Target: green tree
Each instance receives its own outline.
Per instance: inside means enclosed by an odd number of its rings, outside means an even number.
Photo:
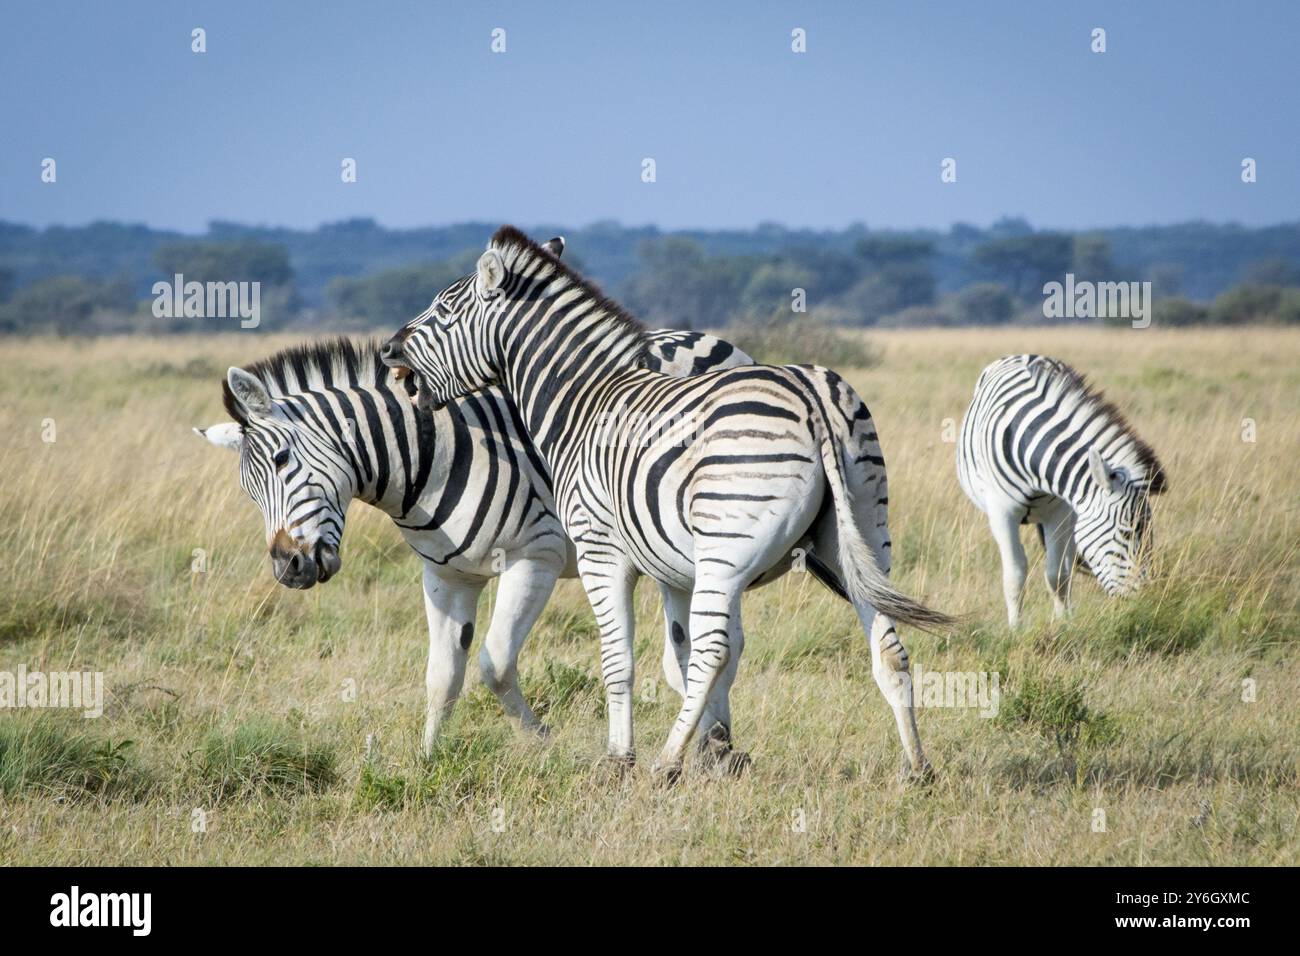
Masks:
[[[1115,268],[1111,259],[1110,242],[1105,237],[1094,234],[1075,235],[1073,242],[1073,253],[1071,270],[1078,280],[1095,281],[1110,281],[1114,279]]]
[[[169,242],[159,246],[155,254],[155,261],[161,271],[169,278],[176,274],[184,275],[185,281],[209,282],[254,281],[273,288],[287,286],[293,277],[288,251],[283,245],[246,239],[227,241],[188,240]]]
[[[1279,322],[1290,324],[1300,322],[1300,290],[1286,289],[1273,285],[1247,285],[1235,287],[1217,296],[1209,308],[1209,318],[1212,323],[1218,324],[1237,325],[1260,322]]]
[[[104,326],[120,327],[123,319],[134,307],[131,285],[128,279],[100,280],[88,279],[77,276],[56,276],[31,282],[17,291],[0,309],[0,328],[15,332],[68,334],[86,334],[106,330]]]
[[[799,288],[810,294],[810,288],[814,286],[815,276],[809,271],[785,260],[778,260],[762,264],[750,275],[740,298],[746,312],[752,315],[769,316],[775,311],[791,311],[793,290]]]
[[[1147,268],[1146,279],[1152,282],[1152,291],[1157,298],[1178,296],[1182,290],[1184,267],[1179,263],[1156,263]]]
[[[282,327],[293,321],[301,306],[287,249],[284,245],[245,238],[234,238],[227,240],[185,240],[169,242],[159,246],[155,253],[155,262],[169,281],[176,275],[182,275],[184,282],[215,283],[246,282],[259,284],[260,328],[267,329]],[[178,316],[164,323],[173,331],[210,329],[209,322],[219,320],[215,316],[187,320]]]
[[[1300,267],[1282,257],[1271,257],[1252,264],[1244,272],[1244,283],[1254,285],[1267,285],[1283,287],[1300,286]]]
[[[841,307],[863,324],[874,324],[885,316],[910,307],[928,305],[934,302],[935,285],[934,276],[926,266],[915,264],[889,266],[859,281],[838,300]]]
[[[1152,321],[1155,325],[1161,327],[1181,327],[1203,324],[1208,321],[1209,311],[1205,306],[1180,297],[1168,297],[1155,299]]]
[[[1001,284],[984,282],[972,284],[958,294],[955,300],[955,315],[959,324],[986,325],[1002,324],[1009,321],[1014,312],[1015,302],[1009,291]]]
[[[828,300],[846,291],[860,278],[863,270],[861,260],[856,256],[817,246],[801,245],[783,250],[782,261],[809,274],[810,278],[808,288],[810,296],[815,295],[818,300]]]
[[[345,323],[385,328],[402,325],[426,309],[435,295],[462,274],[448,263],[432,263],[387,270],[364,278],[335,278],[328,287],[327,299],[334,314]]]
[[[685,237],[672,236],[641,243],[640,254],[644,266],[625,286],[623,297],[628,307],[648,324],[681,328],[720,327],[740,311],[741,294],[761,260],[738,256],[709,257],[697,242]]]
[[[1043,285],[1051,281],[1061,281],[1072,264],[1074,253],[1073,237],[1067,234],[1055,233],[1035,233],[990,241],[977,247],[971,255],[971,265],[976,273],[992,280],[1003,282],[1018,298],[1027,299],[1040,295]]]
[[[855,252],[870,271],[878,271],[894,266],[923,264],[934,254],[934,244],[928,240],[905,237],[874,236],[859,240],[855,245]]]
[[[862,324],[874,324],[887,315],[912,307],[929,305],[934,302],[936,284],[930,261],[934,253],[933,243],[928,240],[893,236],[869,236],[855,243],[855,253],[866,274],[838,298],[838,304]]]

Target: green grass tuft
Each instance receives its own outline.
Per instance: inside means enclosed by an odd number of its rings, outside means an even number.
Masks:
[[[539,677],[530,673],[522,683],[523,693],[540,719],[553,718],[568,711],[576,710],[599,715],[604,714],[604,697],[600,679],[581,668],[567,664],[557,659],[548,658]]]
[[[1018,680],[1003,698],[996,720],[997,724],[1005,729],[1026,728],[1054,741],[1062,752],[1069,752],[1077,745],[1093,746],[1110,742],[1118,735],[1114,719],[1086,704],[1084,686],[1078,678],[1068,678],[1057,675],[1045,678],[1030,675]]]
[[[780,312],[765,320],[757,320],[729,327],[720,334],[758,362],[765,364],[812,364],[840,370],[871,368],[880,362],[879,356],[866,340],[839,327],[800,314]]]
[[[1102,613],[1073,619],[1064,625],[1058,639],[1067,648],[1110,659],[1123,659],[1131,654],[1178,655],[1197,649],[1203,645],[1257,652],[1278,640],[1280,635],[1296,633],[1294,627],[1284,624],[1281,613],[1261,604],[1238,606],[1232,589],[1221,587],[1166,586],[1149,589],[1132,598],[1112,600]]]
[[[101,739],[73,727],[63,719],[44,717],[30,719],[7,716],[0,720],[0,793],[12,796],[24,791],[46,791],[66,796],[140,796],[149,789],[149,777],[131,761],[133,741]]]
[[[260,792],[282,794],[316,792],[327,788],[336,780],[336,758],[333,750],[323,744],[307,741],[300,730],[286,723],[260,718],[247,721],[231,731],[213,730],[208,734],[199,750],[191,755],[193,769],[201,785],[217,799]]]

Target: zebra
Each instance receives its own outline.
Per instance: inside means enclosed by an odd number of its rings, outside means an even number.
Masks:
[[[815,558],[823,573],[850,600],[869,636],[874,678],[893,709],[909,773],[929,777],[912,706],[908,658],[894,621],[936,629],[952,621],[890,587],[886,475],[876,430],[865,404],[836,372],[812,366],[747,366],[674,379],[642,367],[649,341],[643,327],[610,298],[516,228],[504,225],[492,238],[474,273],[451,284],[384,346],[383,360],[416,382],[418,401],[436,407],[487,386],[499,386],[516,402],[525,428],[552,474],[559,517],[577,546],[578,572],[598,622],[609,725],[607,757],[628,766],[635,760],[632,712],[634,583],[641,574],[658,582],[668,616],[689,619],[689,640],[677,645],[685,692],[682,707],[651,773],[670,783],[681,775],[686,748],[704,718],[714,686],[730,687],[743,650],[740,597],[745,588],[785,572],[797,553]],[[718,736],[730,746],[732,725],[727,714],[711,714],[702,742]],[[648,435],[629,436],[620,422],[648,417],[664,426]]]
[[[999,359],[983,369],[962,423],[956,455],[958,481],[968,497],[986,516],[1001,554],[1004,595],[1010,627],[1018,626],[1027,562],[1017,526],[1034,522],[1046,550],[1045,575],[1057,618],[1067,613],[1071,575],[1077,559],[1086,566],[1110,596],[1135,592],[1143,580],[1142,551],[1150,545],[1150,496],[1167,490],[1166,474],[1151,447],[1139,438],[1119,410],[1067,363],[1040,355],[1014,355]]]
[[[223,385],[223,399],[232,421],[194,430],[211,443],[240,452],[240,484],[262,513],[274,578],[287,587],[309,588],[338,574],[345,516],[351,500],[360,499],[389,514],[411,548],[421,557],[429,639],[423,748],[430,754],[462,688],[479,595],[493,577],[501,578],[490,626],[479,653],[480,672],[508,716],[522,727],[541,734],[544,729],[520,692],[517,663],[520,650],[559,578],[576,576],[576,555],[555,513],[549,475],[522,427],[515,406],[498,390],[487,390],[427,415],[410,402],[411,383],[398,383],[378,359],[378,342],[337,339],[286,349],[245,369],[231,368]],[[724,367],[753,361],[739,349],[709,334],[666,332],[654,333],[646,364],[652,368],[695,368],[703,361]],[[666,673],[670,687],[683,692],[673,644],[688,622],[666,615]]]

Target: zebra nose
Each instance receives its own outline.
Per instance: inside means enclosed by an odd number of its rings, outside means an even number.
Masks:
[[[310,588],[318,581],[318,568],[313,557],[300,551],[283,532],[276,536],[271,548],[272,570],[277,581],[284,586],[301,589]]]
[[[390,366],[403,364],[401,341],[403,337],[399,332],[399,335],[395,336],[386,342],[381,348],[379,353],[381,359],[385,364]]]

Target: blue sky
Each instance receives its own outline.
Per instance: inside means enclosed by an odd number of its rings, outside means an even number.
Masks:
[[[1036,225],[1073,228],[1204,219],[1262,225],[1300,217],[1300,3],[1290,2],[757,2],[176,3],[123,1],[110,3],[8,3],[0,14],[0,218],[41,225],[115,219],[198,232],[212,219],[302,227],[359,215],[396,228],[473,220],[583,224],[605,218],[670,227],[749,227],[764,220],[809,227],[939,227],[1021,214]],[[1242,184],[1239,163],[1249,155],[1258,163],[1258,183]],[[44,157],[58,161],[58,183],[39,182]],[[791,53],[790,30],[806,29],[808,53]],[[340,182],[342,158],[357,159],[358,182]],[[957,159],[957,183],[939,182],[943,158]],[[1090,52],[1092,28],[1107,29],[1107,53]],[[208,52],[190,52],[190,30],[206,29]],[[506,29],[507,53],[491,53],[491,30]],[[641,182],[642,158],[656,159],[657,183]]]

